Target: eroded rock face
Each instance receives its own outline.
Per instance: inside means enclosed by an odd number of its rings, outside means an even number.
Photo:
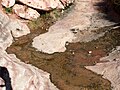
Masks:
[[[70,4],[74,2],[74,0],[60,0],[64,6],[68,6]]]
[[[64,5],[62,4],[60,0],[28,0],[30,1],[26,0],[17,0],[21,2],[22,2],[22,3],[34,8],[42,10],[49,10],[57,8],[61,8],[64,9]],[[62,0],[63,3],[71,3],[74,1],[72,0]]]
[[[25,19],[33,20],[38,18],[40,15],[37,11],[33,9],[23,5],[15,4],[13,8],[14,12],[19,16]]]
[[[4,28],[5,29],[1,28],[0,29],[0,49],[1,47],[4,51],[8,46],[10,46],[12,43],[13,38],[10,31]]]
[[[13,37],[12,36],[10,30],[6,29],[5,26],[7,26],[8,22],[9,24],[9,19],[4,13],[0,12],[0,48],[2,48],[4,50],[9,46],[12,44]]]
[[[1,11],[0,10],[0,14],[1,18],[0,16],[0,22],[1,28],[5,28],[9,31],[7,32],[12,32],[12,35],[15,37],[19,37],[23,35],[25,35],[31,32],[30,31],[30,30],[26,24],[21,22],[20,20],[16,19],[11,19],[5,14]],[[7,36],[9,36],[8,34]]]
[[[64,9],[64,7],[70,4],[71,2],[72,4],[74,0],[28,0],[30,1],[26,0],[17,0],[21,2],[22,2],[22,3],[34,8],[42,10],[49,10],[57,8]],[[15,0],[2,0],[2,3],[1,4],[6,7],[8,8],[9,7],[13,6],[15,4]]]
[[[116,48],[118,49],[109,54],[110,55],[102,58],[100,59],[103,61],[109,61],[105,63],[98,63],[94,66],[86,66],[86,68],[95,72],[98,74],[104,75],[103,76],[103,78],[110,80],[111,83],[113,88],[112,90],[120,90],[120,46]]]
[[[33,66],[28,64],[24,64],[23,62],[20,62],[20,60],[16,58],[16,56],[12,54],[8,54],[4,51],[0,49],[1,53],[0,51],[0,65],[1,67],[5,67],[7,68],[11,79],[11,83],[13,90],[59,90],[50,82],[49,75],[48,73],[38,69],[39,68],[37,68]]]
[[[6,7],[8,8],[13,6],[15,4],[15,0],[2,0],[1,4]]]
[[[103,27],[105,26],[115,24],[109,21],[104,19],[105,14],[104,14],[96,9],[97,7],[98,6],[94,4],[101,3],[102,0],[76,0],[75,3],[75,7],[71,10],[67,16],[62,19],[58,21],[52,26],[50,27],[48,32],[44,34],[40,35],[34,39],[33,40],[33,44],[32,42],[33,47],[34,47],[40,51],[51,54],[51,53],[58,52],[62,52],[66,50],[65,45],[66,42],[86,42],[90,41],[94,39],[96,39],[104,35],[104,32],[98,33],[100,34],[96,34],[93,30],[100,29],[98,28]],[[61,36],[61,38],[58,37]],[[104,4],[103,6],[105,6]],[[65,34],[67,35],[64,35]]]
[[[67,40],[68,41],[70,42],[73,38],[74,37],[72,33],[69,31],[62,30],[58,31],[57,30],[55,31],[53,33],[53,31],[46,33],[34,38],[33,41],[33,47],[37,48],[38,50],[43,52],[51,54],[55,52],[63,52],[67,49],[63,46],[65,46]]]
[[[11,32],[12,30],[12,35],[15,37],[19,37],[24,35],[28,35],[26,34],[30,33],[30,29],[28,27],[25,23],[23,23],[19,20],[18,19],[14,20],[11,19],[11,21],[6,28],[10,30]]]
[[[26,24],[19,22],[21,21],[14,20],[7,17],[7,15],[1,12],[0,13],[0,45],[0,85],[3,85],[3,87],[0,87],[0,90],[32,90],[58,90],[51,82],[49,78],[49,73],[43,71],[29,64],[26,64],[22,62],[18,59],[16,57],[14,54],[7,54],[5,50],[6,50],[7,46],[8,48],[12,43],[13,38],[12,36],[16,37],[24,35],[29,32],[27,31],[21,31],[27,29],[27,27],[23,26]],[[19,29],[17,30],[15,29]],[[11,33],[12,31],[12,35]],[[20,29],[20,32],[19,30]],[[3,70],[4,69],[6,70]]]

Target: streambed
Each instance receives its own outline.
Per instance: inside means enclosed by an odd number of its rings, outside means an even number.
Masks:
[[[104,79],[103,79],[101,75],[98,75],[89,70],[85,69],[84,66],[93,65],[94,65],[98,62],[101,62],[98,60],[102,57],[107,55],[114,47],[119,45],[120,43],[120,29],[118,29],[112,30],[108,32],[102,37],[96,40],[91,41],[86,43],[79,43],[81,42],[75,43],[71,43],[68,45],[66,45],[67,50],[65,52],[59,53],[55,53],[50,55],[45,53],[40,52],[33,48],[31,43],[32,43],[33,38],[39,35],[40,34],[47,32],[46,30],[55,22],[55,19],[48,14],[47,15],[40,18],[35,22],[34,23],[30,23],[29,25],[31,28],[31,33],[25,36],[23,36],[19,38],[14,38],[15,41],[13,43],[7,50],[8,53],[13,53],[21,60],[26,63],[29,63],[41,69],[50,73],[51,75],[51,81],[61,90],[111,90],[111,84],[108,80]],[[33,24],[36,27],[32,27]]]

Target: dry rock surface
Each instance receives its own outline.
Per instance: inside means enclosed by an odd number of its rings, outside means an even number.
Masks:
[[[59,90],[50,82],[49,75],[48,73],[41,70],[35,67],[28,64],[26,64],[22,62],[18,59],[17,59],[15,55],[11,54],[8,54],[4,51],[0,49],[1,53],[0,51],[0,66],[2,67],[6,67],[8,70],[10,75],[11,81],[11,83],[13,90]],[[0,90],[4,90],[2,89],[0,89]],[[2,83],[4,83],[3,81]]]
[[[4,6],[9,8],[10,7],[14,5],[15,4],[15,0],[2,0],[1,4]]]
[[[37,9],[46,10],[50,10],[52,7],[52,9],[57,8],[64,8],[63,4],[59,1],[61,0],[34,0],[36,1],[32,0],[27,1],[29,0],[18,0],[21,2],[29,6]]]
[[[95,72],[98,74],[104,75],[103,76],[103,78],[108,79],[110,82],[111,80],[111,82],[113,89],[111,90],[120,90],[120,46],[115,49],[117,50],[115,50],[107,56],[102,58],[101,57],[101,61],[109,61],[105,63],[98,63],[94,66],[86,66],[86,68]]]
[[[13,19],[9,18],[8,16],[1,11],[0,12],[0,78],[0,90],[58,90],[51,82],[49,78],[49,73],[43,71],[29,64],[26,64],[22,62],[18,59],[17,59],[15,55],[11,54],[7,54],[6,49],[8,47],[12,44],[13,40],[13,37],[19,37],[26,34],[30,33],[30,31],[26,24],[20,21],[21,20]],[[4,70],[5,68],[9,71]],[[12,88],[12,89],[10,88],[11,86]]]
[[[12,32],[13,36],[16,37],[21,37],[19,36],[25,35],[29,33],[30,33],[30,29],[28,27],[25,23],[21,23],[23,22],[17,19],[12,19],[10,18],[5,14],[1,11],[0,12],[0,22],[1,28],[5,28],[9,31],[7,32]],[[1,33],[1,32],[0,31],[0,33]]]
[[[43,34],[38,36],[33,39],[33,44],[32,42],[33,47],[34,47],[40,51],[51,54],[55,52],[63,52],[67,49],[65,47],[66,43],[71,42],[86,42],[90,41],[94,39],[96,39],[104,35],[104,32],[97,34],[94,32],[91,31],[105,26],[114,24],[114,23],[104,19],[104,18],[102,17],[106,15],[101,12],[99,12],[96,8],[98,7],[93,5],[103,2],[100,0],[81,0],[76,0],[74,8],[70,11],[68,15],[67,15],[62,19],[58,21],[52,26],[49,29],[47,33]]]
[[[70,4],[74,2],[74,0],[16,0],[19,2],[25,4],[23,5],[19,5],[15,3],[15,0],[2,0],[1,3],[4,7],[8,8],[12,8],[10,7],[14,6],[13,8],[15,13],[20,17],[23,18],[31,20],[36,19],[41,15],[34,9],[40,10],[44,10],[47,11],[45,10],[49,11],[47,10],[57,9],[55,8],[59,9],[63,9]]]
[[[13,9],[17,15],[23,18],[31,20],[37,19],[40,15],[37,11],[33,9],[22,5],[16,4],[15,4],[13,8]]]

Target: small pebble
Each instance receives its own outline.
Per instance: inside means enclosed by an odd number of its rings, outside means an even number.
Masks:
[[[90,54],[93,52],[91,51],[87,52]]]

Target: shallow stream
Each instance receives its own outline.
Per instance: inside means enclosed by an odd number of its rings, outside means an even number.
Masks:
[[[94,65],[98,62],[101,62],[98,60],[102,57],[107,55],[115,46],[120,45],[120,29],[117,29],[106,32],[106,34],[102,37],[96,40],[90,41],[92,42],[83,43],[77,42],[79,43],[71,43],[65,47],[68,49],[64,52],[60,53],[55,53],[50,55],[38,51],[34,48],[32,46],[32,39],[40,34],[47,32],[47,30],[56,20],[52,13],[50,14],[47,13],[37,20],[37,21],[28,23],[30,28],[31,28],[31,33],[25,36],[23,36],[19,38],[14,38],[14,42],[13,43],[7,50],[8,53],[12,53],[16,54],[16,56],[24,62],[27,63],[29,63],[41,69],[50,73],[51,75],[51,81],[61,90],[111,90],[111,83],[107,80],[102,78],[102,76],[95,73],[84,68],[84,66],[90,65]]]

